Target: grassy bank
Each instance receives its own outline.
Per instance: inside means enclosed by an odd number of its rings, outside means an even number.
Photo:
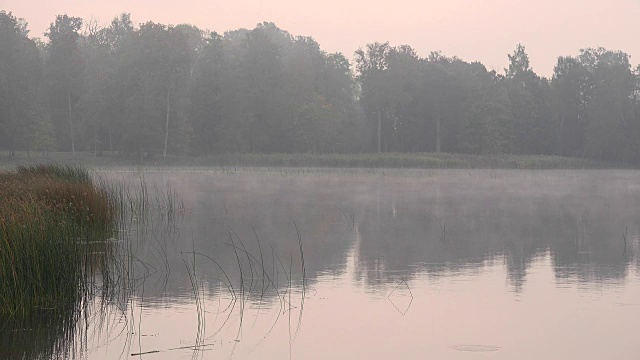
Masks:
[[[208,157],[199,161],[204,164],[209,163],[224,166],[257,166],[280,167],[327,167],[350,168],[404,168],[427,169],[489,168],[522,169],[553,169],[568,168],[573,169],[614,167],[613,164],[600,163],[588,160],[550,156],[516,156],[512,155],[486,156],[455,154],[415,153],[411,154],[403,153],[385,153],[383,154],[326,154],[322,155],[304,154],[231,154]]]
[[[121,157],[114,153],[105,153],[100,157],[88,152],[77,152],[74,157],[69,153],[49,153],[44,157],[34,153],[19,153],[14,157],[9,157],[7,153],[0,153],[0,166],[11,167],[21,164],[66,163],[94,167],[131,166],[195,166],[206,167],[210,166],[267,167],[326,167],[349,168],[404,168],[427,169],[483,168],[504,169],[568,169],[637,168],[638,166],[631,164],[610,163],[578,158],[536,155],[477,155],[437,153],[398,153],[326,154],[250,154],[246,153],[224,154],[196,157],[169,156],[164,161],[160,155],[141,162],[136,158]]]
[[[0,315],[21,316],[37,309],[54,309],[77,303],[87,284],[85,277],[90,255],[97,252],[105,253],[105,249],[97,248],[112,234],[115,214],[115,203],[107,190],[92,181],[87,171],[78,167],[49,165],[20,167],[16,170],[0,172],[0,250]]]

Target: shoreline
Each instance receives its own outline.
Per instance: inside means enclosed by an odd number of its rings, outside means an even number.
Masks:
[[[0,152],[0,168],[10,168],[20,165],[55,164],[68,164],[85,166],[90,168],[119,167],[162,168],[188,167],[201,168],[212,167],[233,168],[237,167],[248,168],[333,168],[356,169],[529,169],[616,169],[637,170],[639,165],[604,162],[586,159],[543,155],[478,155],[439,153],[392,153],[328,154],[254,154],[244,153],[222,154],[198,157],[178,156],[168,156],[165,162],[160,156],[142,162],[136,159],[121,157],[114,153],[105,153],[95,156],[90,152],[76,152],[75,160],[70,152],[52,152],[43,156],[39,153],[18,152],[15,157],[10,157],[8,152]]]

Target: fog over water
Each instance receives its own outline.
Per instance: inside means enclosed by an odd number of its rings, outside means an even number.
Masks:
[[[427,356],[450,359],[467,358],[478,351],[493,359],[585,358],[635,359],[640,349],[634,329],[640,312],[639,240],[640,232],[640,188],[637,171],[377,170],[235,169],[158,171],[157,172],[101,171],[98,175],[112,182],[129,182],[133,188],[143,179],[153,200],[155,192],[175,192],[185,209],[169,222],[160,210],[142,226],[130,223],[132,261],[130,277],[141,279],[130,300],[107,307],[105,322],[90,321],[90,330],[79,329],[70,351],[88,359],[110,359],[148,352],[158,359],[231,357],[239,359],[274,358],[320,359],[329,358],[417,358]]]

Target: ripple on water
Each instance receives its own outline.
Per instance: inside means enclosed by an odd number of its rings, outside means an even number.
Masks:
[[[499,350],[499,347],[496,346],[486,345],[462,344],[460,345],[455,345],[451,346],[451,348],[458,351],[471,352],[491,352]]]

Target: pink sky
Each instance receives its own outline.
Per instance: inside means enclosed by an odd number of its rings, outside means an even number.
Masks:
[[[399,0],[393,1],[359,0],[179,0],[121,0],[99,1],[75,0],[0,0],[0,8],[9,11],[29,22],[32,36],[39,38],[57,14],[65,13],[87,19],[93,17],[104,25],[119,13],[130,12],[135,23],[151,21],[169,24],[190,23],[201,28],[221,32],[242,27],[253,28],[258,22],[270,21],[295,35],[308,35],[313,37],[329,52],[339,51],[351,58],[357,48],[374,41],[390,41],[392,45],[409,44],[424,56],[433,50],[441,50],[447,55],[455,55],[467,61],[480,61],[490,69],[501,71],[507,64],[507,56],[519,42],[525,44],[533,68],[541,75],[550,76],[558,55],[576,55],[581,48],[602,46],[609,49],[622,50],[632,55],[632,63],[640,64],[640,0],[544,0],[532,1],[510,0],[451,0],[433,1]]]

